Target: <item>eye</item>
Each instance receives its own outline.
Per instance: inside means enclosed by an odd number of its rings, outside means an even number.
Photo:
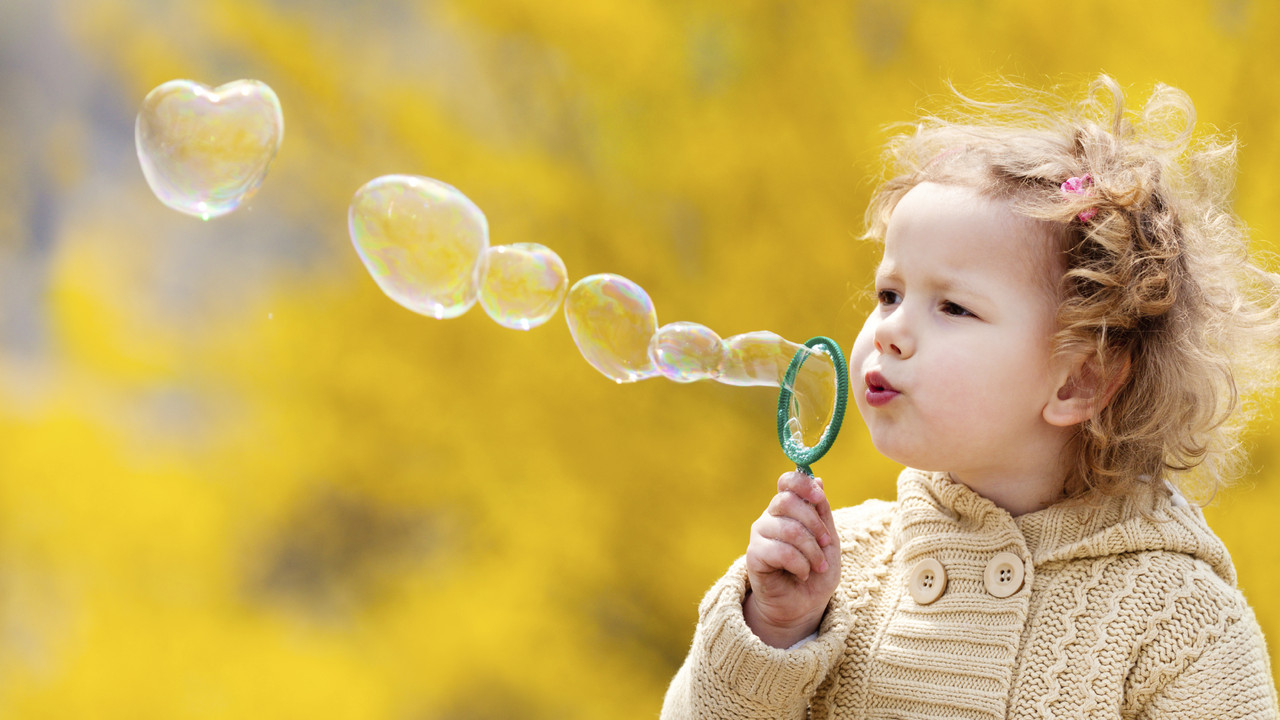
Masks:
[[[888,306],[895,305],[900,302],[900,296],[896,291],[884,289],[877,292],[877,301],[882,306]]]
[[[940,309],[943,314],[958,317],[976,317],[972,312],[962,306],[950,301],[943,301],[940,305]]]

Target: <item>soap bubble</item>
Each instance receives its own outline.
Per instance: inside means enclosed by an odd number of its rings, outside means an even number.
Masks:
[[[675,322],[663,326],[653,335],[648,348],[649,357],[656,368],[665,378],[684,383],[716,378],[720,373],[725,353],[724,345],[719,335],[706,326],[689,322]]]
[[[789,341],[774,333],[765,331],[757,331],[733,336],[725,339],[725,355],[718,381],[725,384],[739,386],[763,386],[780,387],[790,361],[797,351],[804,349],[804,345]]]
[[[480,304],[493,320],[504,327],[526,330],[542,325],[557,312],[568,288],[568,277],[565,265],[557,254],[543,245],[532,243],[517,243],[512,245],[494,246],[485,251],[478,295]]]
[[[728,385],[781,387],[793,357],[801,351],[808,353],[792,384],[792,402],[789,425],[798,442],[806,447],[816,444],[833,417],[837,377],[833,360],[826,352],[809,348],[767,331],[758,331],[725,338],[726,355],[717,381]]]
[[[619,383],[636,381],[658,375],[648,355],[649,342],[657,329],[656,313],[650,298],[640,286],[621,276],[610,274],[599,274],[582,278],[570,288],[564,303],[565,315],[573,339],[583,357],[598,371]]]
[[[806,349],[808,354],[796,374],[791,388],[793,392],[789,409],[788,427],[794,444],[802,449],[817,445],[827,427],[833,421],[837,392],[838,377],[832,357],[822,348]]]
[[[158,199],[173,209],[207,220],[233,211],[260,186],[280,146],[283,133],[283,116],[277,96],[266,84],[255,80],[237,80],[211,90],[208,86],[188,80],[172,80],[157,87],[146,95],[135,124],[136,148],[145,179]]]
[[[358,253],[372,277],[390,298],[410,310],[439,319],[456,317],[466,312],[476,301],[481,257],[488,246],[488,228],[485,216],[475,204],[452,186],[430,178],[405,175],[389,175],[374,179],[357,190],[349,208],[349,232]]]

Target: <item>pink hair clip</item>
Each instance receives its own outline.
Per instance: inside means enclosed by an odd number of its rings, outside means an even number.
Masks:
[[[1084,176],[1078,177],[1072,177],[1062,183],[1061,190],[1065,193],[1086,196],[1090,194],[1088,189],[1093,183],[1091,175],[1085,174]],[[1097,208],[1089,208],[1076,215],[1081,222],[1087,222],[1093,218],[1097,212]]]

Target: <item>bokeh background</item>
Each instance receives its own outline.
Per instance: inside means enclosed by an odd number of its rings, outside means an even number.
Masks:
[[[1280,4],[1263,1],[1162,2],[634,1],[3,0],[0,12],[0,715],[15,718],[653,718],[691,639],[700,595],[738,554],[786,463],[774,440],[772,390],[656,381],[616,386],[582,361],[561,318],[528,333],[500,328],[478,309],[448,322],[413,315],[379,293],[347,239],[346,207],[356,187],[384,173],[426,174],[457,186],[487,212],[494,243],[541,242],[561,254],[573,280],[599,271],[624,274],[648,289],[662,322],[690,319],[729,334],[768,329],[795,340],[826,333],[850,345],[862,319],[876,249],[857,239],[885,130],[956,87],[974,91],[996,76],[1079,87],[1102,70],[1117,76],[1137,105],[1157,80],[1188,90],[1204,123],[1237,134],[1243,144],[1236,207],[1252,226],[1259,252],[1279,249]],[[259,193],[235,214],[206,223],[169,210],[148,192],[133,147],[133,118],[148,89],[184,77],[215,85],[242,77],[263,80],[278,92],[287,122],[282,150]],[[1263,422],[1254,429],[1251,475],[1208,508],[1274,647],[1280,647],[1279,427]],[[892,495],[897,468],[875,454],[855,419],[819,468],[837,505]]]

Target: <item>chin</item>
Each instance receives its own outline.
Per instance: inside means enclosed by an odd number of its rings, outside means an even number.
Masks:
[[[872,444],[880,454],[893,461],[906,467],[927,471],[926,467],[921,467],[922,463],[927,463],[928,458],[922,457],[925,453],[920,452],[919,448],[903,447],[889,439],[882,440],[872,433]]]
[[[920,442],[919,438],[911,438],[909,443],[896,442],[894,437],[890,433],[879,434],[872,431],[871,436],[872,444],[881,455],[903,466],[926,472],[951,471],[952,463],[947,461],[946,453],[939,453],[937,447],[931,447],[926,443]]]

